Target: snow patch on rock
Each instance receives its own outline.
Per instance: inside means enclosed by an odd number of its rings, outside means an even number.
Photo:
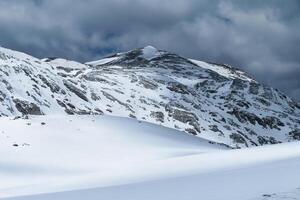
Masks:
[[[156,57],[160,55],[159,51],[154,47],[149,45],[143,48],[143,58],[148,59],[146,60],[151,60],[151,59]]]

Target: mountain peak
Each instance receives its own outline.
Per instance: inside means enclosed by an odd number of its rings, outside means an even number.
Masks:
[[[158,51],[157,48],[151,45],[148,45],[144,47],[141,49],[152,50]]]
[[[148,60],[149,60],[160,55],[159,49],[158,51],[155,47],[149,45],[145,47],[142,50],[143,54],[142,57]]]

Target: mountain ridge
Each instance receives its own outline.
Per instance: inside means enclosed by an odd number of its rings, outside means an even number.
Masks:
[[[124,117],[130,117],[176,129],[219,143],[223,143],[233,148],[237,148],[285,142],[300,139],[299,125],[300,107],[297,103],[277,90],[261,84],[239,69],[223,64],[210,63],[184,58],[176,54],[156,49],[152,45],[125,52],[115,54],[100,60],[88,62],[84,64],[78,62],[60,58],[44,59],[38,59],[26,54],[0,47],[0,89],[0,116],[12,116],[36,114],[106,114]]]

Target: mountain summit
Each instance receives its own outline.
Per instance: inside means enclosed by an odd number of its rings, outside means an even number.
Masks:
[[[116,54],[96,61],[88,62],[84,64],[59,58],[44,59],[40,60],[31,56],[0,47],[0,116],[41,115],[62,113],[69,114],[92,115],[105,114],[133,118],[176,129],[219,143],[235,148],[277,143],[300,139],[300,109],[299,104],[275,89],[261,84],[242,71],[227,65],[199,61],[185,58],[170,52],[159,50],[151,46]]]

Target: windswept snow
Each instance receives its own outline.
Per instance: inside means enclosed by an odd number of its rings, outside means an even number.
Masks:
[[[160,55],[159,51],[154,47],[152,46],[147,46],[142,49],[143,53],[143,56],[142,57],[148,60],[149,60],[156,57]]]
[[[174,200],[192,200],[196,199],[215,200],[268,200],[299,199],[299,193],[295,190],[290,190],[290,188],[297,188],[299,184],[299,169],[297,169],[300,163],[299,159],[287,160],[260,165],[223,170],[206,173],[193,174],[189,176],[166,178],[156,180],[109,186],[78,190],[21,197],[11,199],[18,200],[64,200],[66,199],[79,200],[83,199],[88,200],[96,200],[100,199],[111,200]],[[272,194],[273,198],[265,198],[266,194]],[[287,190],[292,192],[287,193],[283,192]],[[278,198],[274,198],[276,193]]]
[[[108,58],[104,58],[100,60],[93,61],[85,63],[85,64],[90,65],[97,66],[99,65],[103,65],[115,60],[116,60],[120,57],[110,57]]]
[[[87,68],[88,66],[75,61],[65,59],[61,58],[55,58],[57,59],[54,59],[50,60],[45,62],[47,62],[53,66],[57,68],[64,68],[72,70],[82,70]]]
[[[131,119],[105,116],[44,116],[40,117],[36,117],[26,120],[21,119],[15,120],[0,117],[0,197],[10,196],[43,192],[54,192],[74,188],[72,186],[75,180],[81,180],[75,184],[79,184],[81,188],[90,181],[102,182],[105,184],[114,184],[123,178],[127,179],[132,178],[133,173],[132,169],[136,166],[147,166],[154,162],[159,162],[170,158],[183,156],[211,151],[219,151],[226,148],[224,147],[212,144],[205,140],[170,129]],[[132,175],[126,178],[127,172]],[[93,176],[97,177],[94,181],[93,177]],[[85,181],[81,181],[82,177]]]
[[[237,70],[232,69],[230,66],[220,65],[209,63],[197,60],[191,59],[190,59],[192,62],[203,68],[211,70],[216,72],[222,76],[224,76],[228,78],[237,78],[248,81],[252,81],[257,82],[245,74],[245,72]]]
[[[7,118],[0,118],[0,198],[27,199],[52,199],[56,200],[71,199],[84,199],[88,200],[99,199],[141,199],[145,200],[150,199],[201,199],[210,200],[227,199],[236,200],[256,198],[269,193],[289,191],[300,186],[300,143],[291,143],[246,149],[230,150],[215,144],[211,144],[205,140],[170,129],[132,119],[106,116],[42,116],[14,120]]]

